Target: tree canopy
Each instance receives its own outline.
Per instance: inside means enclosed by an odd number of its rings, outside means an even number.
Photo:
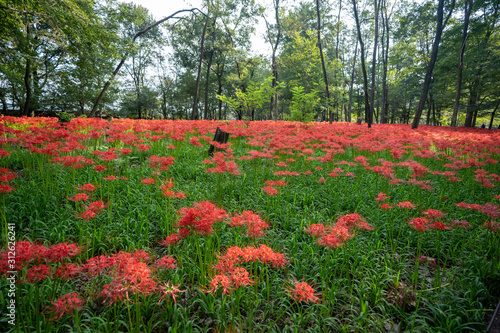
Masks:
[[[113,0],[0,0],[0,97],[3,114],[32,115],[63,112],[76,116],[106,116],[140,118],[180,118],[323,121],[349,121],[361,118],[370,123],[403,123],[464,126],[498,126],[500,121],[496,112],[500,103],[500,67],[499,2],[495,0],[390,1],[378,0],[289,1],[285,0],[205,0],[199,9],[188,8],[169,17],[155,18],[145,7]],[[256,37],[267,42],[267,48],[257,50],[251,46]],[[259,21],[266,28],[256,30]]]

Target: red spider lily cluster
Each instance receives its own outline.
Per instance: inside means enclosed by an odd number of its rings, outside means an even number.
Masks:
[[[220,288],[222,288],[224,294],[229,294],[231,290],[236,289],[242,286],[247,287],[253,285],[256,281],[249,278],[249,273],[246,269],[242,267],[238,267],[231,271],[227,272],[227,274],[220,274],[213,277],[210,282],[209,287],[204,290],[207,293],[214,293]]]
[[[224,255],[220,256],[215,268],[219,272],[224,273],[231,272],[239,265],[250,262],[259,262],[265,264],[269,264],[273,267],[278,268],[284,268],[288,262],[285,258],[284,254],[277,252],[275,252],[270,248],[265,245],[261,245],[257,248],[252,246],[241,248],[237,246],[234,246],[227,249]]]
[[[0,168],[0,194],[5,193],[9,193],[15,190],[15,187],[10,186],[9,183],[10,182],[18,177],[18,174],[12,172],[6,168]]]
[[[48,312],[49,314],[53,312],[54,316],[48,320],[57,320],[61,319],[65,315],[72,314],[74,310],[78,310],[85,304],[84,300],[80,299],[77,293],[72,293],[63,296],[52,303],[52,308]]]
[[[254,239],[255,238],[262,237],[265,231],[269,226],[266,222],[262,220],[260,216],[256,214],[251,211],[245,211],[241,214],[233,216],[230,221],[225,222],[232,227],[245,226],[246,228],[245,234],[249,236]]]
[[[164,196],[168,198],[178,198],[182,199],[187,197],[186,196],[184,193],[180,192],[176,192],[171,190],[175,185],[172,178],[168,179],[170,180],[165,180],[165,184],[159,187],[162,191]]]
[[[217,166],[214,168],[209,168],[205,171],[208,173],[223,173],[227,172],[234,175],[242,175],[239,171],[239,167],[232,159],[234,159],[234,156],[232,156],[232,151],[229,147],[226,151],[226,154],[219,152],[214,153],[212,159],[206,160],[202,163],[207,165],[211,164],[215,164]]]
[[[108,206],[101,200],[97,200],[81,206],[83,210],[81,213],[77,213],[76,217],[84,220],[88,220],[93,218]],[[68,200],[76,202],[86,202],[91,199],[91,195],[85,192],[92,192],[99,187],[90,183],[84,185],[80,187],[75,186],[76,189],[86,191],[76,194],[72,197],[68,197]]]
[[[340,217],[335,224],[326,227],[322,224],[312,224],[307,228],[303,230],[315,239],[318,244],[330,248],[336,248],[342,246],[350,239],[354,238],[354,230],[373,230],[373,228],[367,223],[364,220],[357,212]]]
[[[162,241],[158,243],[163,246],[170,246],[175,245],[182,239],[192,234],[198,234],[206,236],[211,234],[212,230],[212,226],[214,223],[222,220],[228,216],[224,209],[219,209],[213,203],[206,201],[196,203],[192,208],[183,207],[178,212],[179,218],[180,218],[177,224],[178,232],[168,236]]]
[[[304,282],[294,282],[286,288],[286,290],[290,297],[291,297],[298,302],[313,303],[317,303],[322,300],[317,296],[320,294],[315,292],[312,286],[310,286],[307,282],[303,281]]]
[[[76,256],[81,253],[82,249],[75,244],[61,243],[48,247],[41,245],[32,243],[28,241],[19,241],[15,243],[16,255],[15,270],[19,271],[23,270],[26,271],[26,281],[33,283],[41,280],[45,280],[47,276],[64,278],[68,275],[74,275],[77,271],[75,267],[68,263],[62,263],[67,259]],[[9,269],[8,262],[8,251],[0,250],[0,274],[4,274],[8,271],[14,269]]]
[[[265,184],[268,185],[263,188],[261,188],[267,195],[272,196],[278,194],[278,190],[277,190],[276,186],[278,186],[282,187],[287,185],[287,183],[283,180],[271,181],[273,180],[269,180],[265,182]]]

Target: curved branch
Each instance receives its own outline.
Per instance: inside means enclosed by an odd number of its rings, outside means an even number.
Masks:
[[[97,113],[97,109],[104,95],[126,60],[128,56],[129,52],[126,52],[122,59],[114,71],[109,79],[105,84],[92,109],[88,117],[95,117],[96,113]],[[197,11],[206,16],[206,15],[197,8],[188,9],[180,10],[167,17],[160,20],[154,23],[142,30],[136,33],[132,39],[132,42],[135,42],[136,39],[150,30],[155,27],[169,19],[174,18],[178,14],[184,12],[189,12],[193,13]]]

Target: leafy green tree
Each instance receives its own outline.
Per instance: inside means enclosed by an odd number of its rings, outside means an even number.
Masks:
[[[284,119],[293,121],[310,122],[314,120],[318,112],[315,109],[320,100],[318,96],[318,91],[312,91],[306,94],[304,87],[298,86],[290,88],[293,95],[291,104],[290,109],[290,115],[284,115]]]

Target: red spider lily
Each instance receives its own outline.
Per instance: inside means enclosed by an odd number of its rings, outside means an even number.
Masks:
[[[120,152],[123,155],[128,155],[132,153],[132,150],[129,148],[122,148]]]
[[[85,201],[91,198],[90,197],[87,193],[79,193],[72,197],[68,197],[67,196],[68,200],[76,202]]]
[[[318,181],[321,185],[322,184],[326,182],[326,179],[323,177],[322,177],[318,179]]]
[[[408,222],[408,225],[414,229],[421,232],[429,229],[431,221],[424,217],[420,217],[418,218],[414,218]]]
[[[76,217],[84,220],[88,220],[93,218],[97,215],[96,214],[93,210],[89,209],[88,209],[83,212],[84,213],[78,214],[77,213]]]
[[[178,212],[180,219],[176,226],[182,229],[186,228],[203,235],[209,235],[212,230],[212,225],[216,222],[228,217],[226,211],[218,208],[213,204],[207,201],[203,201],[195,204],[193,207],[189,208],[183,207]]]
[[[0,193],[9,193],[15,190],[16,188],[10,186],[5,184],[0,184]]]
[[[276,196],[274,195],[278,194],[278,190],[271,186],[267,186],[263,188],[260,189],[263,190],[267,195],[272,196]]]
[[[45,280],[50,273],[50,267],[46,265],[42,264],[35,266],[33,266],[27,270],[26,278],[30,283],[34,283],[36,282]]]
[[[2,149],[0,149],[0,157],[6,157],[11,155],[10,152],[6,151]]]
[[[217,168],[210,168],[205,171],[208,173],[223,173],[228,172],[234,175],[242,175],[238,170],[238,166],[233,160],[228,160],[230,156],[229,155],[229,149],[225,156],[222,152],[216,152],[211,160],[204,161],[204,164],[215,164]]]
[[[77,293],[72,293],[63,296],[54,302],[52,302],[52,309],[47,313],[53,313],[56,315],[48,320],[57,320],[61,319],[64,315],[68,314],[73,313],[74,310],[78,310],[86,303],[79,298]]]
[[[425,212],[421,212],[429,218],[434,219],[438,219],[444,217],[446,214],[438,210],[433,209],[429,209]]]
[[[136,146],[137,149],[142,152],[146,152],[150,150],[151,148],[151,146],[146,144],[140,144]]]
[[[46,260],[50,262],[60,262],[64,259],[70,257],[78,255],[82,252],[82,248],[73,243],[69,244],[65,242],[66,243],[59,243],[52,246],[47,250]]]
[[[286,171],[278,171],[273,173],[273,175],[278,176],[298,176],[301,174],[295,171],[290,171],[284,170]]]
[[[282,253],[275,252],[270,248],[262,244],[259,248],[256,248],[251,246],[243,248],[235,246],[228,248],[225,255],[219,257],[220,261],[217,265],[217,269],[221,268],[221,272],[231,271],[234,269],[235,265],[246,262],[260,262],[264,264],[270,263],[274,267],[283,268],[288,262]]]
[[[500,224],[498,222],[494,221],[488,221],[484,223],[483,226],[491,230],[492,231],[498,231],[500,227]]]
[[[381,191],[375,199],[376,201],[381,202],[382,202],[388,199],[389,197],[384,193],[382,192]]]
[[[101,201],[94,201],[85,206],[86,210],[90,210],[97,214],[108,206]]]
[[[336,225],[340,226],[344,226],[349,230],[355,229],[362,230],[373,230],[373,228],[367,223],[364,220],[359,214],[355,213],[351,213],[343,216],[339,218]]]
[[[275,181],[269,180],[265,182],[266,185],[271,186],[285,186],[288,184],[283,180],[279,180]]]
[[[176,304],[176,298],[178,293],[182,293],[188,291],[186,290],[182,290],[178,289],[180,285],[175,286],[172,282],[168,282],[161,285],[158,285],[158,288],[162,296],[161,297],[158,302],[159,305],[162,299],[165,299],[166,296],[170,296],[174,301],[175,306]]]
[[[227,276],[223,274],[221,274],[213,277],[208,288],[206,290],[202,290],[206,293],[215,293],[219,288],[219,284],[223,290],[223,294],[229,295],[230,291],[230,290],[234,288],[233,285],[233,281]]]
[[[117,177],[113,175],[110,175],[102,179],[109,181],[114,181],[118,179]]]
[[[170,146],[166,146],[166,149],[175,149],[177,148],[173,145],[168,145]]]
[[[304,232],[314,237],[320,237],[324,235],[325,233],[325,228],[323,224],[311,224],[309,227],[309,228],[304,229]]]
[[[157,268],[164,269],[162,268],[175,269],[177,268],[175,259],[169,256],[165,256],[155,262],[154,265]]]
[[[190,144],[196,146],[202,147],[202,143],[201,145],[200,140],[198,137],[194,136],[190,138]]]
[[[106,167],[103,165],[95,165],[94,168],[95,171],[102,172],[106,170]]]
[[[80,187],[75,186],[75,189],[83,191],[91,192],[97,189],[99,187],[89,183],[87,184],[85,184]]]
[[[244,211],[242,214],[234,216],[229,222],[227,222],[230,226],[234,227],[239,226],[246,226],[247,228],[246,234],[253,238],[261,237],[265,230],[270,226],[266,222],[261,219],[259,215],[255,214],[251,211]]]
[[[416,206],[409,201],[403,201],[405,202],[400,202],[395,206],[402,209],[412,209],[416,207]]]
[[[303,302],[310,303],[308,302],[317,303],[322,300],[317,296],[320,294],[315,292],[313,288],[306,282],[293,282],[293,284],[286,288],[287,293],[294,299],[299,302]]]
[[[388,210],[392,209],[392,206],[390,204],[384,203],[380,205],[379,208],[386,210]]]
[[[151,178],[146,178],[141,180],[142,184],[146,184],[147,185],[155,183],[155,179]]]
[[[243,286],[247,287],[252,285],[256,282],[249,278],[249,272],[244,268],[236,268],[232,273],[231,279],[233,282],[235,286],[235,288],[240,288],[238,287]]]
[[[167,238],[163,240],[158,243],[160,245],[164,247],[174,246],[178,244],[178,242],[183,238],[178,234],[172,234],[172,235],[165,237]]]
[[[81,271],[80,267],[72,263],[63,263],[62,265],[57,268],[55,275],[56,276],[62,279],[71,279]]]
[[[450,228],[457,228],[472,229],[472,227],[468,221],[464,220],[458,220],[456,219],[451,221]]]

